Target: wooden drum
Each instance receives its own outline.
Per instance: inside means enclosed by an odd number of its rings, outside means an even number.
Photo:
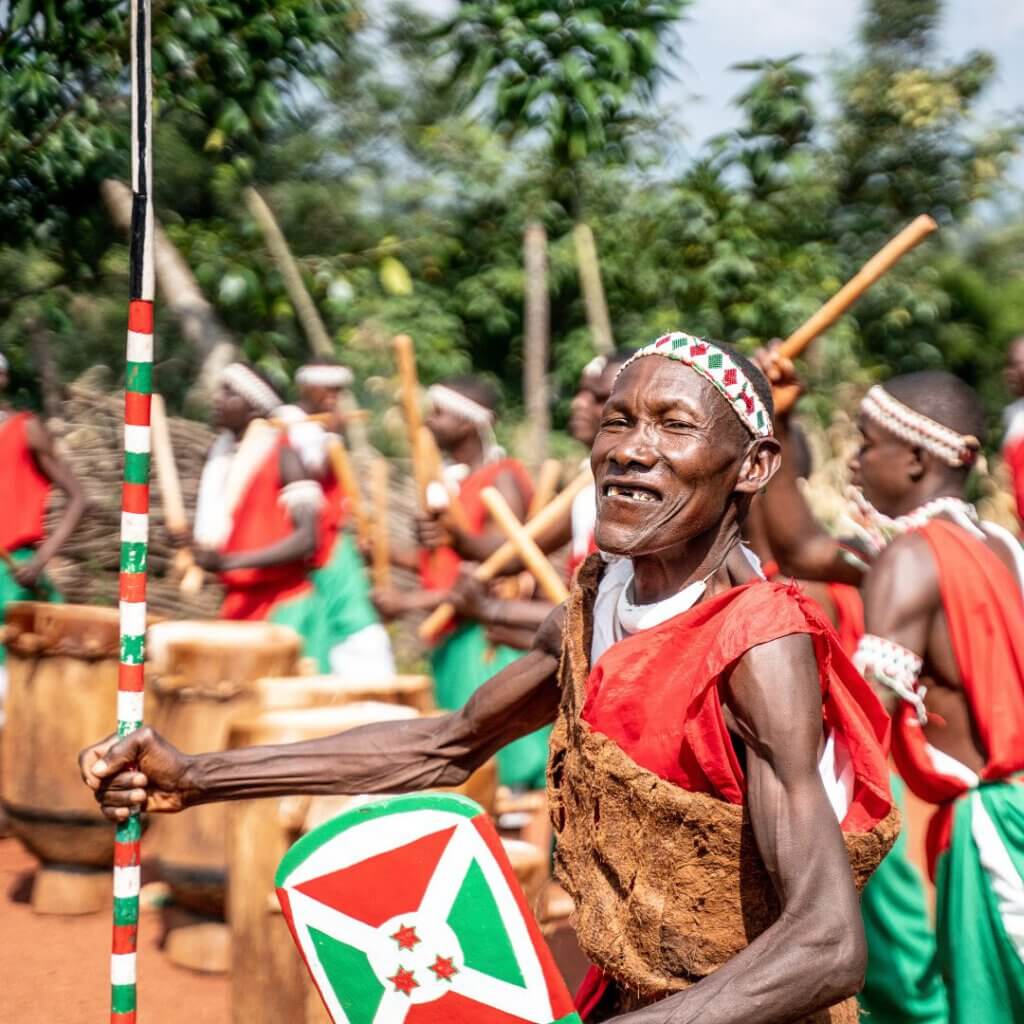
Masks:
[[[113,731],[117,720],[116,702],[119,653],[119,617],[117,609],[29,602],[7,604],[5,637],[9,683],[0,782],[0,797],[13,834],[42,862],[33,886],[32,905],[36,912],[76,914],[100,911],[109,900],[114,828],[101,814],[91,792],[81,782],[76,759],[81,749]]]
[[[434,711],[433,682],[429,676],[417,675],[398,675],[387,681],[366,682],[333,675],[314,675],[293,677],[269,677],[258,680],[257,687],[260,706],[266,709],[331,706],[371,701],[408,706],[422,713]]]
[[[224,750],[227,746],[231,721],[240,714],[250,713],[257,708],[255,681],[268,674],[293,674],[300,656],[301,640],[292,629],[263,622],[179,621],[154,625],[148,632],[147,688],[155,697],[152,719],[154,727],[175,746],[187,753]],[[160,874],[170,887],[176,908],[217,918],[224,914],[227,857],[226,842],[228,811],[223,803],[194,807],[180,814],[155,818],[149,847],[156,852]],[[169,942],[168,955],[187,966],[200,966],[178,956]]]
[[[260,1024],[286,1020],[304,1024],[327,1024],[329,1020],[289,933],[274,892],[273,878],[281,859],[299,835],[357,803],[378,797],[323,796],[279,798],[241,802],[231,807],[228,910],[232,939],[232,1021],[236,1024]],[[419,713],[412,707],[376,701],[324,707],[277,708],[235,721],[231,731],[231,746],[243,746],[284,743],[313,739],[372,722],[416,718]],[[496,789],[496,763],[492,759],[458,790],[492,808]]]

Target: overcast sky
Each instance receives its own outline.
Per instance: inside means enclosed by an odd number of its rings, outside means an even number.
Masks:
[[[777,57],[803,52],[812,71],[822,69],[830,52],[844,53],[855,44],[856,27],[863,0],[697,0],[682,28],[682,63],[676,67],[676,80],[663,86],[661,102],[682,103],[681,121],[689,133],[689,149],[736,122],[731,102],[742,87],[743,76],[728,70],[731,65],[764,56]],[[991,51],[998,59],[998,77],[981,109],[990,116],[1024,106],[1024,0],[947,0],[940,41],[942,55],[956,59],[974,48]],[[453,0],[417,0],[423,6],[436,11],[451,10]],[[1017,157],[1013,178],[1024,185],[1024,159]]]

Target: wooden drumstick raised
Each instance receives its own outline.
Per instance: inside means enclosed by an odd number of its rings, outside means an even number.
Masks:
[[[422,419],[420,405],[420,391],[415,359],[414,345],[410,336],[402,334],[395,337],[393,341],[399,374],[402,406],[406,425],[407,435],[421,507],[427,509],[427,488],[431,480],[430,469],[425,462],[421,437]]]
[[[868,261],[854,277],[846,284],[811,317],[778,347],[778,354],[787,359],[795,358],[816,338],[830,327],[881,277],[886,273],[906,254],[937,229],[937,224],[930,216],[921,215],[892,239]]]
[[[151,445],[157,480],[161,495],[165,526],[172,535],[180,536],[188,533],[189,527],[171,440],[164,401],[161,395],[153,394],[151,398]],[[186,547],[179,550],[174,563],[183,576],[179,585],[183,594],[194,595],[202,589],[204,572],[195,562],[190,549]]]
[[[328,441],[327,452],[331,467],[349,502],[356,528],[356,533],[360,543],[368,543],[370,536],[370,524],[350,456],[342,440],[335,436]]]
[[[552,500],[556,492],[562,469],[560,459],[549,458],[543,462],[538,473],[534,494],[527,513],[527,520],[531,519]]]
[[[391,584],[390,561],[389,509],[389,463],[384,459],[375,459],[371,465],[371,490],[373,511],[372,564],[372,575],[374,587],[380,590],[387,590]]]
[[[570,515],[572,504],[581,491],[594,483],[591,472],[588,467],[579,474],[544,508],[522,528],[533,541],[562,522]],[[475,569],[473,577],[482,582],[489,582],[501,573],[519,554],[515,545],[508,540]],[[438,607],[419,627],[418,634],[422,639],[431,639],[444,629],[455,615],[454,605],[446,602]]]
[[[495,487],[486,487],[481,492],[481,499],[496,524],[516,548],[520,558],[534,577],[547,598],[557,604],[567,599],[568,590],[560,576],[517,518],[503,495]]]

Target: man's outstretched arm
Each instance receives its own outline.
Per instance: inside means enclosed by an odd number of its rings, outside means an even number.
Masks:
[[[853,995],[860,988],[866,964],[866,948],[856,893],[840,830],[817,772],[817,755],[821,731],[821,698],[812,643],[808,636],[791,636],[751,650],[735,669],[722,697],[747,748],[747,802],[759,851],[778,892],[782,909],[780,919],[729,962],[691,988],[644,1009],[615,1019],[617,1024],[784,1024]]]
[[[141,729],[119,741],[113,736],[81,753],[79,760],[83,781],[93,789],[106,817],[123,821],[131,810],[172,811],[207,802],[299,794],[346,794],[406,792],[459,785],[502,746],[554,720],[559,698],[556,675],[560,653],[562,610],[556,609],[538,634],[532,651],[481,686],[463,709],[447,716],[371,724],[321,739],[299,743],[187,755],[176,750],[150,728]]]

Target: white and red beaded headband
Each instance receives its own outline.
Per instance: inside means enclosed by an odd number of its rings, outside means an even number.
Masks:
[[[657,355],[674,360],[690,367],[706,379],[722,394],[748,431],[755,437],[766,437],[774,434],[771,418],[746,373],[730,354],[713,343],[681,332],[675,332],[659,337],[656,341],[641,348],[628,359],[619,370],[620,375],[627,367],[640,358]]]
[[[354,378],[351,370],[347,366],[331,364],[313,364],[300,367],[295,376],[296,383],[301,386],[316,386],[328,388],[346,388],[351,386]]]
[[[467,420],[478,427],[488,427],[492,426],[495,416],[493,411],[458,391],[441,384],[435,384],[428,389],[427,394],[429,399],[436,408],[442,409]]]
[[[268,416],[282,404],[282,400],[270,386],[244,364],[236,362],[228,365],[221,373],[221,381],[252,405],[261,415]]]
[[[980,447],[980,441],[971,435],[963,435],[912,409],[894,397],[880,385],[875,385],[867,393],[861,404],[861,412],[887,431],[904,441],[924,449],[951,467],[971,466],[975,461]]]

